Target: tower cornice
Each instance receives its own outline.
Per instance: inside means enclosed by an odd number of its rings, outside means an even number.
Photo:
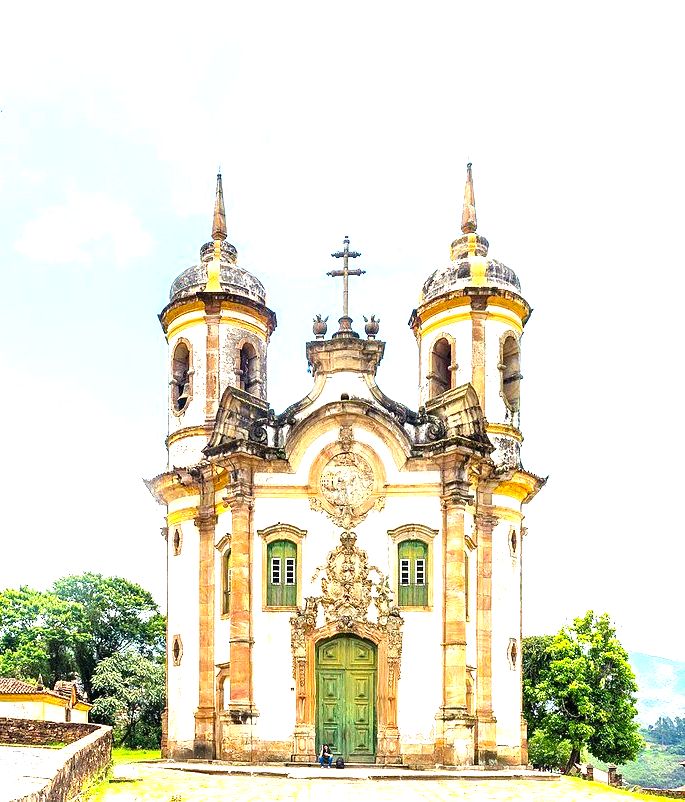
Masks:
[[[462,289],[455,290],[423,303],[413,310],[408,324],[416,334],[433,318],[443,312],[461,308],[465,315],[469,315],[472,309],[480,307],[497,306],[512,312],[521,320],[521,326],[525,326],[533,310],[523,297],[512,291],[500,288],[490,287],[467,287]]]
[[[180,298],[169,303],[158,316],[164,333],[168,334],[169,330],[174,322],[184,315],[196,312],[204,314],[215,314],[222,311],[237,311],[254,317],[262,323],[266,330],[267,336],[271,336],[277,325],[277,319],[275,313],[266,306],[244,296],[224,291],[220,292],[200,292],[189,298]]]

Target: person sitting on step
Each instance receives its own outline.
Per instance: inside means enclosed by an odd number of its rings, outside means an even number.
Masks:
[[[322,746],[318,761],[322,767],[331,767],[333,760],[333,756],[331,752],[330,745],[325,742]]]

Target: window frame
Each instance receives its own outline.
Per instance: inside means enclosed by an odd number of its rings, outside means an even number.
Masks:
[[[266,585],[266,600],[268,609],[293,609],[297,607],[297,585],[295,577],[295,571],[297,563],[297,545],[293,540],[284,537],[272,540],[267,546],[267,565],[268,569]],[[291,576],[292,581],[288,581],[288,562],[292,566]],[[273,553],[278,551],[278,557]]]
[[[289,611],[294,611],[303,606],[302,567],[302,541],[307,532],[293,525],[283,523],[279,523],[256,531],[262,541],[262,610],[270,612]],[[272,567],[269,563],[270,545],[278,541],[284,541],[292,543],[295,547],[295,557],[285,556],[280,566],[280,581],[284,587],[295,585],[294,603],[285,605],[269,604],[268,588],[270,583]],[[293,583],[288,582],[288,566],[286,562],[291,559],[295,560],[292,573]]]
[[[396,546],[398,554],[399,572],[399,580],[396,586],[397,590],[397,604],[400,609],[416,608],[425,609],[428,605],[428,586],[426,574],[426,566],[428,555],[428,544],[424,541],[413,537],[400,540]],[[421,582],[419,582],[419,566],[421,570]],[[406,602],[407,597],[412,598],[413,602]],[[403,596],[406,601],[401,601]],[[419,600],[423,597],[423,601]]]
[[[410,612],[425,612],[433,610],[434,586],[434,552],[433,545],[435,537],[439,534],[439,530],[431,528],[422,524],[405,524],[388,531],[388,535],[395,546],[390,549],[391,559],[391,575],[392,585],[395,602],[400,610]],[[424,579],[426,590],[426,605],[400,605],[399,594],[400,584],[402,577],[401,572],[402,568],[401,561],[406,559],[399,556],[401,544],[407,541],[418,541],[425,545],[426,549],[425,558],[424,573]],[[409,569],[409,580],[416,579],[416,567],[412,568],[410,564]]]

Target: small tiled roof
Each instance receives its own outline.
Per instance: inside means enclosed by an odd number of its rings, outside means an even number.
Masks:
[[[0,677],[0,693],[13,694],[32,694],[38,692],[37,686],[12,678]]]
[[[19,695],[22,694],[43,694],[61,700],[71,700],[72,694],[72,690],[75,686],[74,682],[64,681],[57,681],[53,690],[42,685],[34,685],[17,679],[0,677],[0,695],[5,694]],[[90,706],[85,696],[79,693],[76,686],[76,702]]]

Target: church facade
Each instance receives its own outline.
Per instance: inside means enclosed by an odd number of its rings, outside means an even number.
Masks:
[[[410,321],[418,345],[419,411],[385,396],[375,379],[386,346],[378,337],[378,320],[367,321],[363,337],[354,331],[347,309],[348,276],[357,274],[347,238],[332,274],[342,278],[344,302],[338,329],[327,337],[327,323],[317,315],[306,351],[313,378],[311,392],[278,414],[267,402],[268,344],[277,323],[260,280],[238,266],[236,249],[228,242],[220,175],[218,180],[211,242],[202,247],[200,262],[177,277],[160,319],[169,347],[168,469],[146,484],[166,512],[168,604],[167,689],[163,751],[171,758],[312,762],[324,742],[348,762],[424,765],[526,764],[526,728],[521,705],[521,603],[524,506],[545,482],[522,467],[520,452],[521,334],[531,312],[514,271],[488,256],[489,242],[477,232],[472,176],[468,167],[461,235],[451,245],[451,260],[427,279]]]

